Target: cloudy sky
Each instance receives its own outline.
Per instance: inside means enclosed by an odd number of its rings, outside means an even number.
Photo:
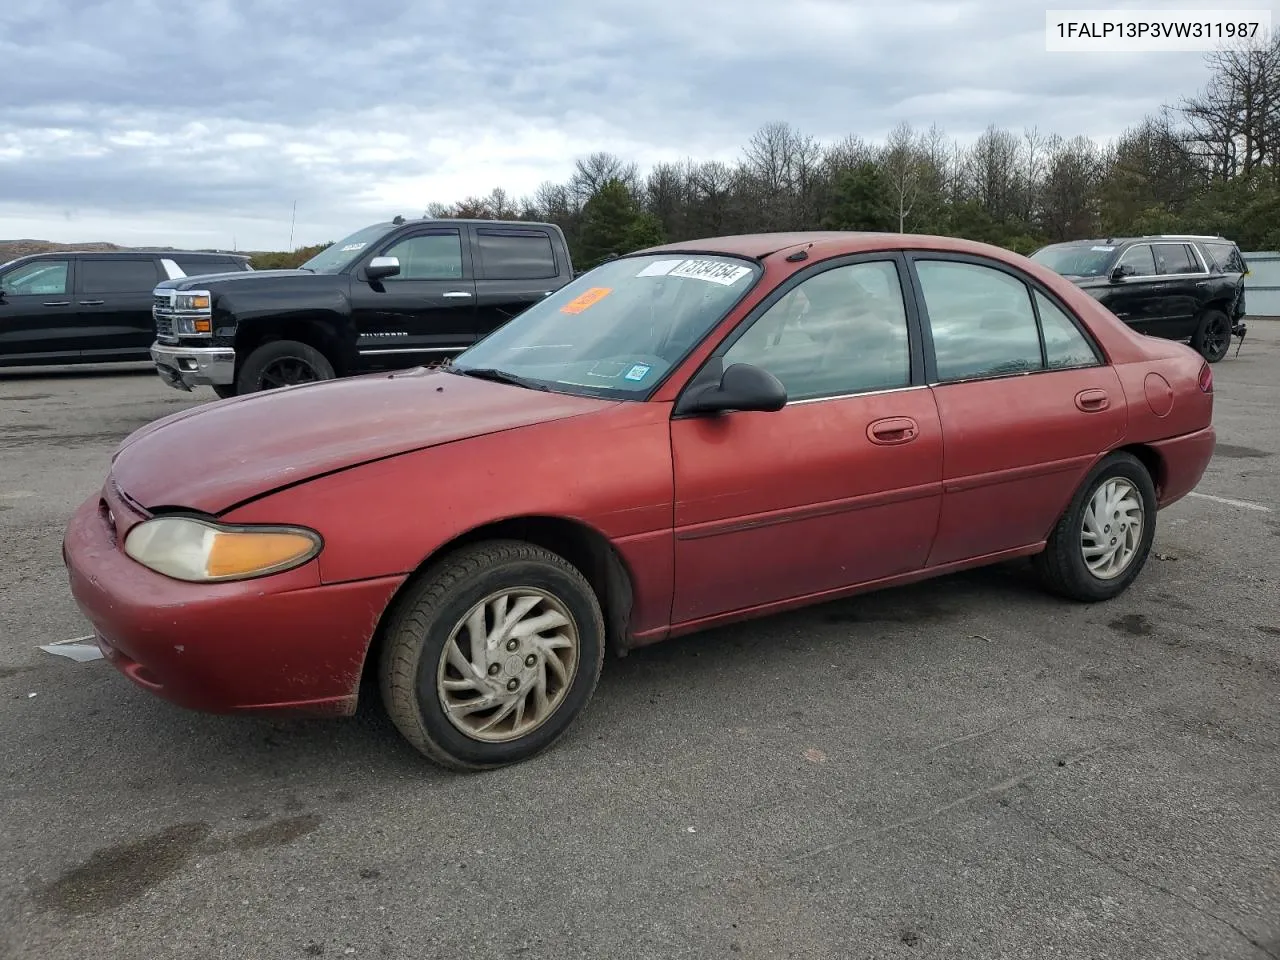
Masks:
[[[332,240],[368,223],[501,186],[516,195],[532,192],[542,180],[566,180],[575,157],[605,149],[648,166],[663,159],[733,159],[752,132],[768,121],[784,120],[825,141],[853,133],[876,140],[901,119],[967,140],[990,124],[1107,139],[1161,105],[1195,93],[1207,76],[1198,53],[1070,54],[1045,52],[1045,4],[1027,0],[525,0],[162,0],[0,0],[0,238],[283,249],[289,243],[291,208],[297,202],[295,245]],[[1053,7],[1207,7],[1203,3],[1095,3],[1053,3]],[[1233,0],[1231,8],[1266,8],[1261,0]]]

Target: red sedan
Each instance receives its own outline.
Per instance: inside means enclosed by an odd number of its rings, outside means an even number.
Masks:
[[[705,627],[1028,555],[1048,588],[1074,601],[1105,601],[1129,587],[1149,556],[1158,512],[1197,485],[1214,450],[1212,375],[1204,360],[1183,344],[1138,335],[1071,282],[1018,255],[980,243],[926,236],[814,233],[732,237],[673,244],[608,261],[526,311],[442,368],[323,382],[214,403],[157,421],[130,436],[115,453],[105,486],[71,518],[63,546],[72,591],[108,658],[137,684],[186,707],[212,711],[353,712],[362,676],[376,674],[387,709],[404,736],[430,759],[458,768],[488,768],[529,758],[562,736],[593,693],[606,651],[619,652]]]

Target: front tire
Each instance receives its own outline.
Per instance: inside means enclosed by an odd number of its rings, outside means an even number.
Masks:
[[[1230,347],[1232,324],[1224,312],[1211,309],[1202,314],[1195,334],[1192,339],[1192,347],[1210,363],[1217,363],[1225,357]]]
[[[1130,453],[1113,453],[1092,469],[1049,538],[1045,551],[1033,557],[1033,565],[1047,589],[1061,596],[1083,602],[1097,602],[1112,599],[1125,591],[1145,566],[1154,537],[1157,509],[1155,486],[1146,467]]]
[[[319,350],[302,342],[290,340],[272,340],[254,349],[245,360],[236,381],[236,394],[244,394],[300,384],[333,379],[336,375],[333,365]]]
[[[528,760],[560,739],[585,708],[598,682],[605,650],[605,626],[599,602],[589,583],[576,568],[552,551],[521,541],[491,541],[461,550],[425,572],[402,596],[389,620],[379,665],[380,690],[388,713],[403,736],[426,757],[446,767],[467,771],[494,768]]]

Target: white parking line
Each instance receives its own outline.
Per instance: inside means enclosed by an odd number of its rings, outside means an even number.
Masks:
[[[1208,500],[1219,503],[1261,512],[1271,512],[1271,508],[1266,506],[1250,502],[1234,499],[1216,496],[1195,492],[1191,492],[1189,496]]]

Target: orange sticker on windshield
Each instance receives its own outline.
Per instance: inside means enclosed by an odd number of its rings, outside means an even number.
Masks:
[[[588,290],[560,308],[560,312],[571,314],[579,314],[608,295],[612,292],[612,288],[595,287]]]

